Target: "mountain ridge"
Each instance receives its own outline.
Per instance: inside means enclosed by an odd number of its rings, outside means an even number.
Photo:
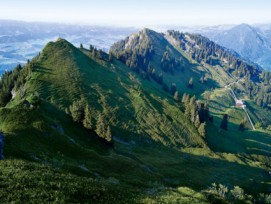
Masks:
[[[6,136],[5,155],[4,165],[14,167],[19,166],[20,170],[15,175],[28,175],[29,171],[23,168],[32,168],[36,173],[43,170],[42,165],[60,169],[56,184],[52,181],[52,185],[66,186],[66,188],[55,187],[59,193],[55,197],[62,196],[63,203],[75,201],[64,192],[74,192],[78,195],[83,195],[86,201],[102,203],[112,203],[113,195],[117,192],[116,202],[121,202],[125,196],[131,202],[165,202],[175,200],[195,200],[199,196],[202,203],[218,202],[229,198],[222,198],[210,189],[214,182],[228,186],[240,186],[245,192],[257,197],[257,193],[267,193],[270,186],[268,173],[269,167],[269,132],[245,130],[241,132],[236,127],[243,113],[233,105],[230,96],[224,84],[236,80],[225,71],[225,66],[205,63],[203,58],[192,57],[192,52],[198,48],[202,53],[207,46],[197,46],[203,38],[197,36],[188,43],[191,47],[191,52],[185,52],[181,49],[179,40],[174,46],[162,34],[146,29],[116,44],[114,49],[108,54],[91,46],[87,49],[82,47],[76,48],[64,39],[49,43],[40,54],[22,68],[18,68],[18,77],[16,72],[4,75],[4,82],[11,81],[10,86],[16,96],[0,109],[0,127]],[[207,116],[205,120],[206,132],[200,132],[195,122],[196,117],[201,125],[198,114],[209,109],[214,121],[210,122]],[[70,174],[70,181],[79,180],[84,187],[93,184],[104,188],[93,187],[79,188],[79,184],[69,185],[60,179],[64,177],[66,171]],[[224,113],[231,115],[228,131],[218,128]],[[41,179],[55,178],[53,169],[47,175],[41,174]],[[41,188],[40,184],[35,176],[31,176],[28,181]],[[22,190],[29,187],[20,186],[12,191],[22,196]],[[112,144],[103,137],[104,132],[112,138]],[[3,179],[11,183],[6,172]],[[181,95],[187,95],[183,103]],[[210,42],[201,41],[203,45]],[[48,200],[50,195],[44,194]],[[18,196],[12,199],[18,201]],[[175,32],[171,35],[180,35]],[[34,160],[37,165],[31,164]],[[244,73],[247,67],[243,67]],[[242,61],[244,65],[250,66]],[[187,194],[192,197],[188,199]]]

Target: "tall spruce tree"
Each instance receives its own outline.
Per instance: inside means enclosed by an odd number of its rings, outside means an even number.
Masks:
[[[201,124],[200,119],[198,114],[197,114],[195,122],[195,127],[198,128],[199,128]]]
[[[190,106],[195,106],[196,100],[195,96],[194,95],[193,97],[191,97],[189,102]]]
[[[92,118],[91,111],[88,104],[87,104],[85,108],[84,115],[83,126],[88,129],[92,129],[93,128],[92,125],[93,127]]]
[[[69,108],[71,115],[74,121],[79,123],[83,121],[84,117],[84,104],[83,100],[77,100],[79,101],[74,101],[72,105]]]
[[[184,106],[188,106],[190,102],[190,96],[187,94],[184,104],[186,105]]]
[[[111,142],[112,140],[112,135],[110,126],[108,126],[105,134],[105,137],[104,137],[107,142]]]
[[[188,103],[185,107],[185,115],[189,120],[191,117],[191,109],[189,104]]]
[[[205,126],[206,128],[206,123],[204,122],[205,123],[201,123],[198,129],[199,134],[203,137],[207,136],[206,135],[206,133]]]
[[[96,127],[96,132],[99,137],[104,138],[105,138],[106,128],[103,115],[100,113],[97,120]]]
[[[186,103],[185,102],[187,98],[187,94],[185,92],[182,97],[182,103]]]
[[[190,109],[191,111],[190,115],[190,119],[193,124],[195,123],[196,117],[198,115],[195,104],[193,105],[194,104],[190,105]]]
[[[175,101],[179,101],[179,94],[177,90],[174,95],[174,97]]]

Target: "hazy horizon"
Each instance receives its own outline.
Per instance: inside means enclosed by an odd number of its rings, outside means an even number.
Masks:
[[[32,0],[26,0],[22,2],[18,0],[9,0],[11,1],[1,3],[0,12],[0,19],[24,21],[29,22],[49,22],[71,24],[92,25],[130,27],[168,26],[211,26],[225,24],[239,24],[243,23],[252,24],[260,24],[271,23],[271,13],[269,9],[271,6],[271,2],[266,0],[260,0],[256,2],[252,0],[239,0],[238,2],[233,0],[221,1],[210,0],[202,1],[198,0],[188,1],[180,1],[176,0],[160,1],[151,0],[147,1],[140,0],[136,1],[129,1],[119,0],[108,2],[104,0],[96,1],[78,0],[75,2],[69,2],[62,0],[55,1],[49,0],[45,2],[39,2]]]

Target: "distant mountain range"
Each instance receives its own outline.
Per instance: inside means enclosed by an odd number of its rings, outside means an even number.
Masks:
[[[12,69],[18,64],[24,64],[28,59],[30,60],[41,51],[47,42],[54,40],[60,37],[68,40],[76,46],[78,46],[81,42],[86,48],[91,44],[100,49],[107,51],[113,43],[138,30],[134,28],[122,28],[110,27],[88,26],[74,25],[50,23],[30,23],[18,21],[4,20],[0,20],[0,75],[6,70]]]
[[[265,69],[271,70],[271,25],[256,25],[252,26],[247,24],[242,24],[235,26],[231,25],[208,27],[190,28],[190,31],[187,27],[183,29],[192,32],[199,33],[207,37],[217,43],[227,48],[234,50],[244,58],[251,61],[257,63]]]
[[[0,20],[0,75],[6,70],[12,69],[19,63],[23,64],[28,60],[38,54],[48,41],[56,40],[59,37],[67,39],[73,44],[78,47],[81,42],[86,47],[91,44],[104,51],[108,51],[111,45],[115,42],[139,30],[136,28],[123,28],[109,27],[91,26],[75,25],[51,23],[29,23],[17,21],[5,20]],[[271,25],[267,24],[263,25],[253,25],[242,24],[240,25],[228,25],[187,27],[174,27],[175,30],[179,30],[183,32],[198,33],[207,37],[218,44],[235,51],[245,59],[257,63],[265,69],[271,70]],[[156,30],[168,30],[170,27],[160,27]]]

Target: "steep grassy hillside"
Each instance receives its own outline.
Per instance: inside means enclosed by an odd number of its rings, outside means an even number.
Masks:
[[[198,95],[211,87],[224,86],[223,80],[224,81],[231,78],[222,69],[222,73],[217,73],[217,71],[205,71],[209,69],[202,66],[192,59],[182,53],[161,33],[157,33],[154,31],[148,29],[144,29],[137,34],[134,34],[124,40],[117,43],[112,46],[110,51],[118,58],[129,66],[132,66],[126,62],[135,61],[134,63],[139,66],[141,72],[145,72],[148,74],[154,71],[157,78],[162,73],[164,85],[165,83],[169,88],[172,83],[176,84],[177,90],[181,93],[187,92],[193,95]],[[146,43],[153,51],[150,58],[143,59],[144,63],[146,61],[148,62],[145,64],[140,63],[141,59],[140,57],[136,60],[133,56],[142,56],[141,51],[146,49]],[[164,61],[169,63],[163,67],[161,65],[162,60],[165,53],[167,53],[169,59]],[[188,84],[191,77],[193,78],[194,89],[188,89]],[[201,83],[200,80],[201,76],[205,78],[206,83]],[[142,64],[143,68],[138,65]],[[154,80],[152,76],[152,80]]]
[[[208,127],[207,142],[209,147],[215,151],[235,153],[245,153],[251,155],[258,155],[265,156],[268,161],[270,156],[270,146],[269,144],[271,140],[270,133],[271,132],[259,129],[252,131],[252,128],[243,109],[235,106],[235,102],[230,94],[230,90],[223,88],[213,91],[209,97],[208,102],[210,109],[211,114],[214,116],[214,120],[213,124]],[[257,107],[252,101],[246,100],[245,103],[247,107],[248,112],[251,117],[254,124],[259,122],[256,116],[264,117],[270,111],[264,111],[260,108],[252,109],[251,104],[254,104],[254,108]],[[227,131],[219,129],[224,114],[226,114],[229,116],[228,127]],[[240,123],[244,121],[245,130],[241,131],[240,128]],[[261,162],[266,162],[264,158]]]
[[[247,104],[248,113],[251,115],[253,123],[261,122],[266,128],[270,123],[264,112],[261,108],[253,105],[255,103],[250,99],[254,99],[258,106],[266,107],[269,102],[269,73],[262,73],[262,69],[258,65],[248,62],[242,60],[239,55],[216,44],[203,36],[186,33],[180,33],[176,31],[169,31],[165,34],[161,33],[157,33],[148,29],[145,29],[137,34],[132,35],[112,46],[111,51],[116,57],[123,61],[134,70],[141,73],[141,75],[146,76],[142,73],[146,72],[150,79],[156,81],[164,87],[173,83],[179,93],[185,93],[195,94],[198,98],[203,99],[207,102],[214,118],[214,126],[219,128],[223,114],[228,114],[230,118],[229,128],[238,134],[239,125],[243,120],[247,129],[251,128],[244,110],[235,107],[235,102],[230,95],[228,90],[223,88],[226,85],[230,85],[239,99],[244,99]],[[154,70],[164,77],[162,83],[153,76],[152,70]],[[144,50],[147,55],[142,62],[141,55]],[[193,87],[189,87],[190,79],[193,79]],[[166,61],[169,66],[165,67],[163,62]],[[168,53],[166,59],[163,53]]]
[[[66,41],[60,40],[55,43],[49,43],[42,53],[34,68],[32,77],[28,84],[27,97],[36,92],[39,93],[40,97],[63,110],[69,107],[74,101],[82,98],[86,100],[92,110],[92,113],[96,119],[99,113],[103,113],[113,129],[116,128],[116,136],[119,137],[123,136],[123,132],[129,131],[131,138],[138,137],[145,137],[154,141],[168,145],[179,146],[204,146],[204,143],[192,126],[186,123],[182,113],[173,100],[169,99],[167,94],[161,90],[154,84],[147,81],[140,80],[131,72],[126,72],[127,68],[118,62],[112,64],[104,60],[99,60],[95,61],[87,54],[92,55],[86,50],[79,50]],[[52,57],[50,53],[54,53]]]
[[[150,79],[159,83],[153,76],[152,70],[162,74],[163,78],[163,84],[169,85],[173,83],[177,85],[177,90],[180,94],[185,92],[196,95],[207,103],[214,120],[212,124],[207,125],[207,135],[206,140],[208,145],[213,151],[220,152],[233,153],[241,157],[243,153],[251,159],[257,161],[258,164],[270,166],[270,146],[269,148],[270,136],[268,131],[250,131],[251,127],[245,113],[242,109],[235,107],[235,102],[229,92],[224,86],[230,84],[236,93],[237,97],[245,100],[248,112],[251,116],[254,124],[260,120],[268,123],[264,111],[259,107],[255,109],[255,103],[249,99],[254,97],[247,90],[248,84],[261,83],[260,78],[265,78],[260,76],[261,70],[258,66],[241,60],[238,55],[216,44],[201,36],[197,35],[185,34],[172,31],[162,34],[146,29],[125,39],[112,46],[111,51],[114,55],[144,77],[144,73],[148,74]],[[224,131],[219,128],[224,114],[229,115],[228,130]],[[165,68],[163,65],[163,56],[165,52],[170,56],[168,61],[170,66]],[[148,54],[143,63],[141,63],[142,50],[147,50]],[[243,120],[246,131],[239,131],[239,125]],[[193,89],[188,87],[188,79],[194,79]],[[177,61],[177,63],[172,62],[172,59]],[[238,83],[235,83],[238,79]]]
[[[228,136],[236,133],[235,126],[243,113],[232,106],[232,101],[225,92],[225,99],[220,100],[219,95],[224,96],[224,89],[212,91],[212,88],[224,87],[225,81],[234,81],[227,72],[209,65],[203,66],[178,50],[162,35],[149,30],[144,30],[127,41],[132,50],[138,50],[138,57],[143,50],[152,55],[146,68],[133,70],[125,65],[120,54],[120,61],[113,57],[95,49],[79,49],[62,39],[49,43],[40,54],[22,70],[25,75],[19,75],[18,79],[24,78],[25,83],[19,86],[18,80],[12,88],[15,93],[12,100],[4,107],[0,109],[0,128],[6,136],[4,152],[5,158],[0,164],[2,181],[5,186],[0,192],[1,195],[6,195],[9,189],[15,195],[1,198],[3,202],[13,202],[34,200],[43,202],[74,203],[80,198],[83,203],[95,202],[100,203],[146,203],[157,202],[204,203],[236,199],[229,190],[226,198],[219,194],[219,189],[209,188],[214,183],[220,183],[232,189],[236,186],[243,188],[247,194],[251,194],[256,198],[261,193],[267,193],[270,186],[270,178],[268,173],[270,169],[269,148],[269,134],[257,132],[257,141],[249,131],[239,135],[240,142],[235,144],[234,136]],[[199,135],[197,128],[190,121],[185,114],[184,105],[180,100],[174,100],[172,95],[163,89],[156,79],[142,77],[142,71],[147,73],[149,67],[156,70],[155,76],[162,71],[164,84],[175,83],[179,92],[187,92],[195,94],[203,100],[205,91],[210,91],[210,110],[214,118],[214,123],[207,122],[207,134],[205,138]],[[81,122],[74,122],[71,106],[79,101],[90,108],[92,124],[90,128]],[[229,132],[219,130],[219,121],[223,112],[231,112],[236,115]],[[112,136],[111,144],[96,134],[101,115],[105,124],[110,127]],[[165,56],[164,60],[169,66],[160,67],[160,62],[166,51],[179,62],[174,62]],[[194,80],[193,88],[188,88],[188,81],[191,76]],[[200,80],[202,75],[207,77],[203,84]],[[140,40],[146,42],[142,49]],[[245,200],[249,200],[249,196],[243,195]],[[176,66],[170,71],[171,63]],[[84,110],[82,116],[87,117]],[[44,189],[51,189],[47,193]]]

